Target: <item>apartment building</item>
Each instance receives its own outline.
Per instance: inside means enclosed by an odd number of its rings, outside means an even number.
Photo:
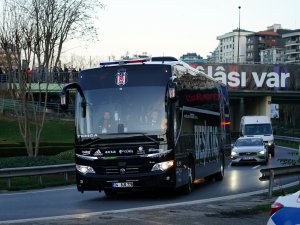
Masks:
[[[262,57],[261,51],[263,51],[267,49],[271,49],[269,51],[265,51],[264,54],[268,55],[269,53],[273,53],[275,47],[276,48],[281,48],[281,35],[276,32],[272,30],[265,30],[267,31],[262,31],[251,34],[246,37],[247,38],[246,47],[246,63],[261,63],[261,55]]]
[[[208,58],[208,62],[221,63],[252,63],[250,64],[259,63],[267,64],[286,63],[300,63],[300,29],[295,30],[283,29],[280,24],[276,24],[267,27],[267,30],[257,32],[253,32],[240,29],[236,29],[231,32],[218,36],[219,43],[217,47]],[[239,54],[237,53],[239,48]]]
[[[245,63],[246,59],[246,37],[251,34],[253,33],[253,32],[241,29],[235,29],[233,31],[217,37],[217,40],[219,40],[218,53],[216,58],[215,59],[216,63]]]
[[[260,63],[263,64],[271,64],[284,63],[284,53],[285,51],[283,46],[281,47],[274,47],[266,49],[260,51]]]
[[[300,63],[300,29],[295,30],[291,31],[288,33],[286,33],[282,35],[283,40],[284,38],[285,47],[284,62],[287,63]]]

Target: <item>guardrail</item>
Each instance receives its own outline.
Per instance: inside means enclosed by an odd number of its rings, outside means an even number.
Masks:
[[[0,169],[0,178],[7,178],[7,185],[10,190],[11,184],[11,178],[18,177],[34,176],[38,176],[39,184],[42,185],[42,175],[51,174],[64,173],[64,177],[67,183],[68,179],[68,172],[74,172],[75,170],[75,164],[63,164],[59,165],[40,166],[32,167],[26,167],[12,168],[8,168]]]
[[[288,141],[299,142],[300,144],[300,138],[296,137],[282,136],[274,135],[274,137],[275,139]]]
[[[271,198],[274,185],[274,180],[279,178],[288,177],[298,176],[299,183],[300,185],[300,165],[296,165],[298,166],[279,167],[269,168],[262,169],[259,171],[263,174],[262,175],[259,179],[261,181],[269,181],[268,197]]]

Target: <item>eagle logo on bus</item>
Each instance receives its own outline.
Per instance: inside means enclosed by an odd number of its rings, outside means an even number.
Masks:
[[[119,71],[118,69],[116,76],[116,80],[115,80],[117,85],[121,87],[123,87],[128,81],[128,75],[125,69],[120,69]]]

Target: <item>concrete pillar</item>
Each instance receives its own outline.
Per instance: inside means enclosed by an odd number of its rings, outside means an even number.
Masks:
[[[248,98],[247,101],[247,105],[246,103],[247,108],[245,112],[245,115],[263,115],[270,116],[271,108],[271,96],[259,96],[261,97]]]
[[[239,110],[241,117],[244,115],[245,107],[244,102],[244,98],[241,98],[240,101],[240,110]]]
[[[257,110],[255,111],[257,111],[257,115],[263,115],[270,116],[271,108],[271,96],[264,96],[266,97],[261,97],[257,103],[257,108],[256,106]]]
[[[230,113],[231,127],[231,131],[235,133],[237,133],[239,130],[239,126],[241,118],[244,114],[244,98],[239,98],[237,99],[232,99],[230,102]]]

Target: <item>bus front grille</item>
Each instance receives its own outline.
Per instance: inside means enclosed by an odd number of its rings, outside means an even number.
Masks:
[[[140,172],[139,169],[140,168],[134,167],[125,167],[123,168],[106,168],[105,170],[105,174],[108,175],[125,174],[136,174]]]

